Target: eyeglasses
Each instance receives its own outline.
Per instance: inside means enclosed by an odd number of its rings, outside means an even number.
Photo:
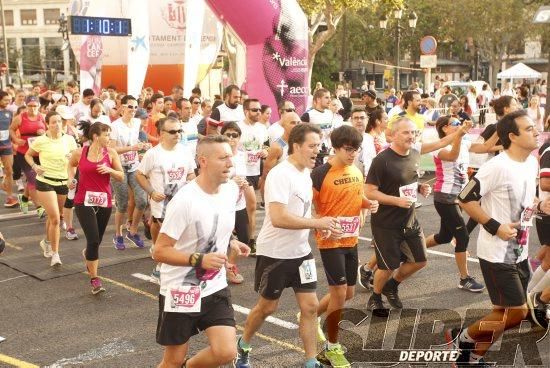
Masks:
[[[251,108],[247,110],[250,110],[248,111],[256,112],[260,112],[261,110],[261,108]]]
[[[229,138],[234,139],[235,139],[239,138],[239,134],[237,133],[225,133],[224,135]]]
[[[464,123],[458,120],[454,120],[450,122],[449,125],[454,127],[458,126],[462,126],[463,124]]]
[[[136,109],[139,107],[136,105],[127,105],[126,107],[129,109]]]
[[[200,101],[194,101],[193,104],[200,104]]]
[[[358,120],[365,120],[368,118],[364,116],[355,116],[351,119]]]
[[[181,129],[177,130],[163,130],[166,132],[173,135],[178,134],[180,134],[184,131]]]
[[[358,152],[357,153],[361,152],[362,148],[362,147],[357,148],[357,149],[353,147],[345,146],[341,148],[346,151],[346,153],[350,154],[354,153]]]
[[[293,108],[288,108],[283,110],[286,112],[293,112],[297,111]]]

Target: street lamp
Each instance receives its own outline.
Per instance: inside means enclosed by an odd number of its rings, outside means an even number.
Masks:
[[[69,48],[70,44],[69,42],[68,21],[66,16],[63,12],[58,19],[59,26],[58,31],[62,35],[63,43],[60,49],[63,53],[63,59],[64,71],[65,81],[69,77],[70,71],[70,52]]]
[[[403,15],[403,9],[399,8],[393,9],[393,17],[395,20],[395,38],[396,42],[395,46],[396,52],[396,71],[394,79],[395,83],[394,88],[399,89],[400,87],[399,71],[400,53],[400,46],[401,32],[404,28],[399,23]],[[417,14],[413,11],[409,15],[408,19],[409,27],[412,29],[416,28],[416,25],[418,18]],[[384,14],[380,18],[379,23],[380,29],[386,29],[388,25],[388,17]]]

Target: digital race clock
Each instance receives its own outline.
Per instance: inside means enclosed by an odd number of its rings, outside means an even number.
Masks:
[[[131,20],[127,18],[90,17],[88,16],[70,16],[70,33],[76,35],[88,35],[111,36],[131,36]]]

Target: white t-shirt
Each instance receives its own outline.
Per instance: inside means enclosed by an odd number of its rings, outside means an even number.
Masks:
[[[79,102],[71,106],[71,108],[75,117],[75,121],[79,121],[81,117],[90,115],[90,105],[86,105],[81,101],[79,101]]]
[[[244,152],[237,150],[237,153],[233,157],[233,166],[230,170],[230,177],[233,179],[235,176],[245,178],[246,176],[246,156]],[[246,202],[244,194],[244,190],[239,190],[239,195],[236,207],[237,212],[238,211],[246,208]]]
[[[112,123],[110,136],[111,140],[116,140],[116,147],[126,147],[136,145],[139,141],[139,134],[141,122],[138,118],[132,118],[129,125],[125,124],[121,117]],[[139,164],[138,151],[128,151],[128,152],[120,154],[121,165],[128,168],[128,172],[132,172],[136,170]]]
[[[270,145],[279,138],[283,136],[284,132],[284,128],[281,126],[279,122],[276,122],[272,124],[271,125],[267,130],[269,138],[269,141]]]
[[[302,121],[311,123],[317,125],[321,129],[322,133],[322,145],[323,143],[328,150],[332,147],[330,139],[330,134],[334,128],[334,119],[335,115],[333,113],[330,109],[325,109],[324,111],[320,111],[315,109],[311,109],[305,113],[301,117]]]
[[[109,126],[111,125],[111,121],[107,115],[101,114],[96,118],[92,118],[90,115],[86,115],[83,119],[85,120],[89,120],[92,124],[98,122],[109,125]]]
[[[218,120],[222,122],[235,121],[243,121],[245,118],[244,111],[242,105],[238,105],[237,107],[233,109],[228,106],[225,103],[218,106],[213,110],[217,109],[219,113],[219,119]],[[214,110],[210,116],[214,119],[218,118],[218,114]]]
[[[536,180],[538,176],[538,164],[536,159],[530,155],[525,162],[518,162],[511,159],[505,151],[490,160],[480,168],[476,176],[480,183],[481,207],[486,213],[500,223],[505,224],[519,222],[521,213],[524,208],[532,207],[536,193]],[[518,263],[526,259],[528,254],[528,241],[519,257],[516,253],[520,247],[515,238],[508,241],[501,240],[498,236],[489,234],[484,228],[480,227],[477,246],[478,257],[490,262],[512,264]]]
[[[307,218],[311,218],[312,188],[312,182],[309,169],[305,169],[301,172],[287,160],[285,160],[273,168],[268,174],[266,179],[264,196],[266,212],[264,222],[257,239],[257,254],[278,259],[294,259],[304,257],[312,251],[308,241],[309,229],[294,230],[290,229],[275,228],[272,223],[269,207],[269,203],[274,202],[284,204],[288,212],[296,216]]]
[[[462,139],[459,155],[455,161],[445,161],[438,157],[439,152],[442,150],[448,150],[452,148],[452,145],[436,150],[431,153],[433,157],[435,165],[435,182],[433,188],[435,192],[450,194],[455,196],[459,194],[467,182],[468,178],[467,173],[469,165],[469,150],[472,143],[466,139]]]
[[[157,202],[151,199],[150,202],[152,216],[156,218],[164,218],[166,211],[166,207],[169,202],[174,196],[187,182],[187,177],[195,168],[195,161],[190,155],[187,149],[181,145],[177,144],[173,150],[169,151],[164,149],[161,144],[159,144],[146,152],[137,170],[149,177],[150,184],[155,192],[164,194],[166,197],[165,201]]]
[[[196,122],[191,120],[188,122],[182,122],[181,124],[183,132],[181,142],[184,147],[189,151],[193,159],[196,157],[196,151],[198,140],[198,131]]]
[[[164,221],[160,231],[176,241],[175,249],[180,252],[221,253],[226,254],[235,219],[235,204],[237,200],[238,190],[237,185],[232,181],[221,185],[218,193],[214,194],[205,193],[195,181],[191,182],[183,187],[169,203]],[[163,263],[160,270],[161,276],[160,294],[165,296],[170,288],[188,285],[201,285],[201,297],[205,297],[227,287],[225,266],[218,271],[199,272],[201,270],[192,267],[174,266]]]
[[[267,140],[267,130],[264,125],[258,122],[253,124],[249,124],[243,121],[238,123],[238,125],[241,130],[240,149],[246,154],[246,164],[247,176],[255,176],[260,175],[260,166],[261,162],[260,153],[263,147],[263,143]]]
[[[402,107],[398,105],[395,105],[388,113],[388,120],[392,118],[395,115],[399,114],[404,111]]]

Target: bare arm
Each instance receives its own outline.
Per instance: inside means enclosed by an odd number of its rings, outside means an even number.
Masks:
[[[381,204],[399,207],[404,208],[408,208],[412,205],[412,201],[407,198],[402,198],[394,196],[388,195],[378,190],[378,186],[371,184],[366,184],[365,189],[365,194],[368,199],[374,200]]]
[[[116,153],[121,154],[132,151],[138,151],[139,149],[138,144],[131,146],[117,146],[117,141],[115,140],[110,140],[110,144],[109,145]]]
[[[274,143],[268,151],[268,155],[264,162],[263,170],[262,175],[260,179],[259,186],[262,197],[264,194],[264,186],[267,175],[272,168],[276,165],[278,160],[282,153],[282,150],[278,144]]]
[[[192,253],[179,251],[174,248],[177,240],[172,238],[161,232],[156,241],[153,253],[153,257],[156,261],[174,266],[190,266],[189,260]],[[219,269],[224,265],[227,260],[227,255],[220,253],[207,253],[203,255],[201,268],[206,269]]]
[[[456,161],[460,153],[461,145],[461,141],[462,137],[458,135],[456,135],[452,145],[451,149],[443,149],[438,152],[438,156],[441,160],[448,161]]]
[[[124,171],[123,171],[119,156],[118,155],[114,149],[109,148],[108,150],[111,161],[111,164],[112,168],[110,172],[110,175],[116,180],[120,182],[124,181]]]
[[[330,230],[332,221],[336,222],[336,219],[324,217],[325,218],[316,219],[300,217],[292,214],[288,211],[285,204],[277,202],[268,203],[272,225],[277,228],[301,230],[302,229],[309,229]]]
[[[544,177],[540,179],[539,185],[541,190],[550,192],[550,178],[548,178]]]
[[[483,143],[473,143],[470,148],[469,151],[475,153],[486,153],[490,152],[493,147],[495,147],[495,145],[498,140],[498,135],[496,131],[495,132],[488,140]]]
[[[18,145],[23,145],[25,144],[25,140],[18,138],[16,132],[19,128],[21,123],[20,116],[16,116],[18,117],[14,117],[10,125],[9,130],[10,137],[12,142],[16,143]]]

